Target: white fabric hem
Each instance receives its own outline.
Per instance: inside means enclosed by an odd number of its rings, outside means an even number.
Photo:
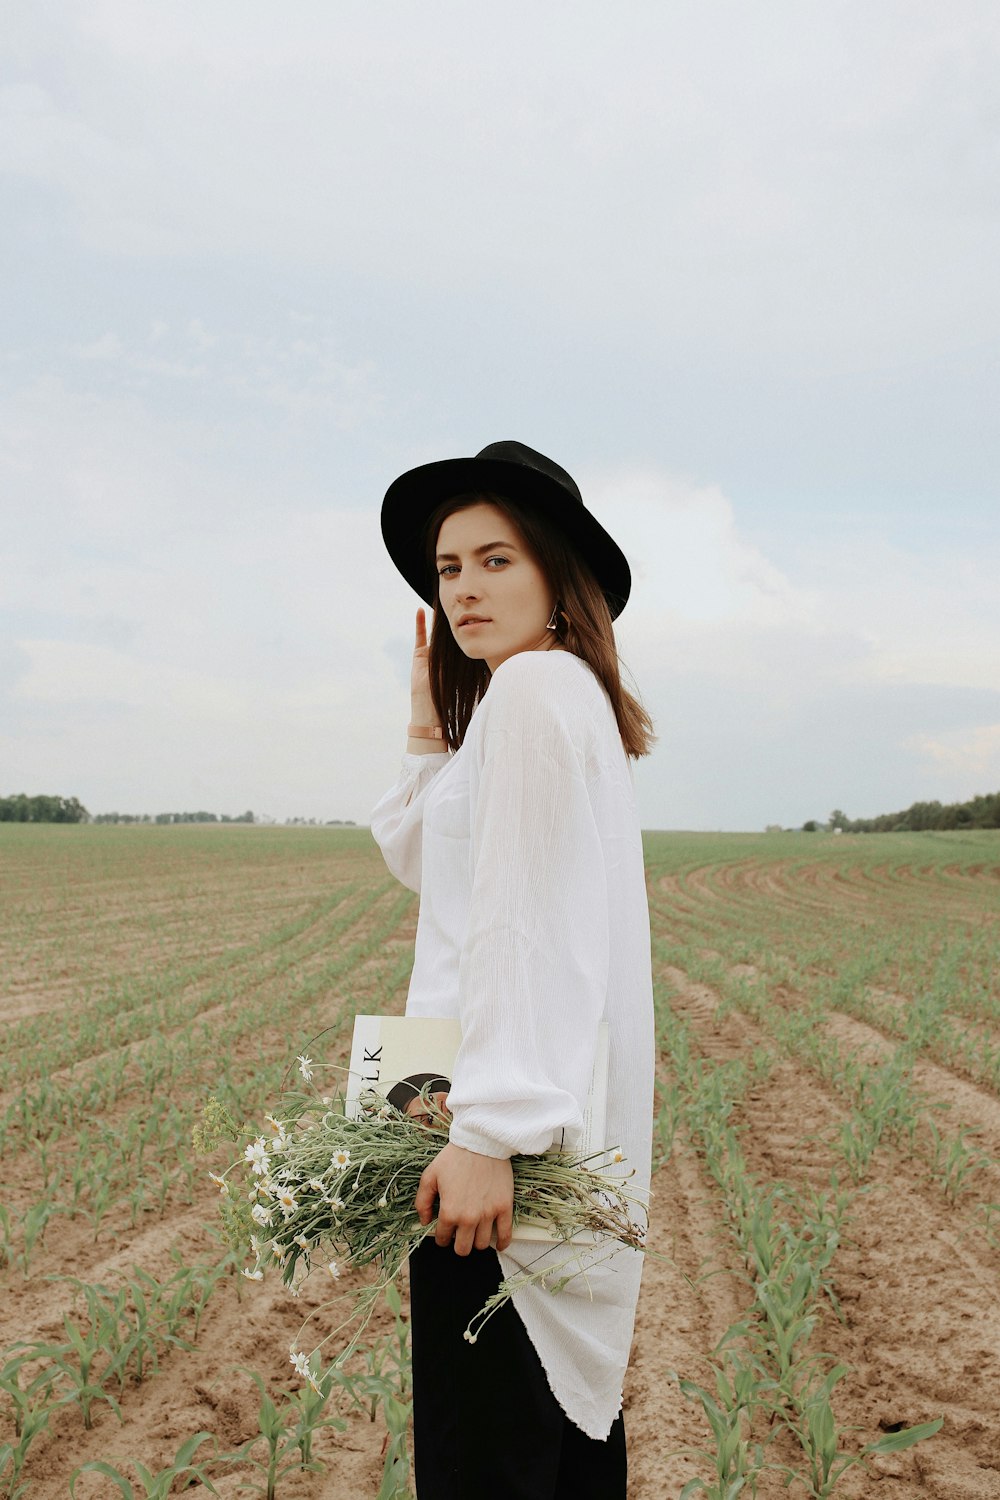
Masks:
[[[549,1388],[567,1418],[587,1436],[598,1441],[606,1441],[623,1405],[623,1395],[620,1381],[617,1396],[594,1400],[595,1393],[591,1387],[584,1398],[550,1370],[543,1353],[545,1339],[539,1340],[538,1330],[532,1328],[533,1320],[530,1307],[522,1306],[520,1298],[516,1292],[511,1300],[539,1357]],[[497,1252],[504,1276],[514,1275],[521,1267],[503,1253]]]

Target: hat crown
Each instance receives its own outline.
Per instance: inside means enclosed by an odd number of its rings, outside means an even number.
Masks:
[[[505,440],[489,444],[475,456],[479,459],[515,464],[542,475],[560,486],[579,503],[583,504],[582,493],[570,474],[548,457],[515,440]]]

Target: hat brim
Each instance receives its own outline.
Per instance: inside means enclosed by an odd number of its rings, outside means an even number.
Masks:
[[[397,569],[421,598],[434,608],[439,600],[437,574],[428,567],[425,557],[425,529],[432,512],[445,500],[464,493],[487,492],[535,506],[557,526],[585,560],[604,593],[613,620],[623,610],[631,589],[630,565],[618,545],[585,506],[554,479],[523,464],[500,459],[471,457],[437,461],[412,469],[395,480],[386,492],[381,513],[381,526],[384,543]]]

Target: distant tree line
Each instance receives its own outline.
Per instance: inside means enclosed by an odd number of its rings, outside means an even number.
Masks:
[[[165,825],[198,823],[251,824],[255,823],[255,814],[249,810],[238,816],[220,815],[206,811],[150,814],[122,814],[115,812],[98,814],[91,821],[100,824],[140,824]]]
[[[357,826],[354,820],[333,819],[324,821],[316,818],[294,817],[284,819],[285,826],[291,826],[328,827],[332,826],[345,827],[352,827]]]
[[[89,814],[77,798],[48,795],[29,796],[22,793],[6,797],[0,797],[0,821],[39,823],[79,823],[89,821]]]
[[[30,796],[22,794],[0,798],[0,821],[42,823],[71,823],[163,825],[192,824],[238,824],[273,823],[273,819],[266,816],[258,820],[252,810],[233,816],[204,811],[159,813],[154,815],[112,812],[91,815],[78,799],[44,795]],[[356,826],[353,820],[330,819],[325,822],[321,819],[297,817],[284,820],[287,826]]]
[[[1000,791],[976,796],[963,803],[943,804],[939,801],[916,802],[903,812],[889,813],[865,819],[850,819],[839,809],[834,810],[825,824],[810,819],[803,826],[803,832],[836,831],[858,833],[977,829],[1000,829]]]

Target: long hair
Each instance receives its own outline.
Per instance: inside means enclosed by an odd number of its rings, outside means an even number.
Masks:
[[[635,759],[649,753],[655,740],[651,718],[638,699],[624,688],[611,616],[603,591],[587,564],[560,530],[544,515],[511,499],[488,492],[454,496],[437,507],[428,520],[425,532],[426,558],[431,577],[437,578],[435,554],[438,534],[443,521],[452,513],[478,503],[493,504],[512,519],[559,599],[555,636],[562,645],[589,664],[608,693],[626,754]],[[455,750],[462,744],[472,713],[488,688],[491,672],[486,662],[468,658],[455,640],[449,623],[440,608],[435,608],[428,657],[430,691],[450,749]]]

